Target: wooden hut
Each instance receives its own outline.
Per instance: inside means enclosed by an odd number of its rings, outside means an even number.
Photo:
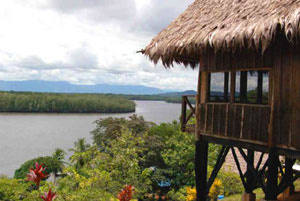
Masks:
[[[299,177],[299,173],[293,172],[292,167],[296,159],[300,157],[300,29],[300,0],[196,0],[183,13],[166,28],[160,32],[142,52],[146,55],[155,63],[161,61],[165,67],[171,67],[175,63],[194,68],[200,67],[195,109],[189,101],[189,97],[183,97],[182,114],[182,130],[195,133],[196,143],[195,169],[196,173],[197,200],[204,201],[212,184],[220,169],[229,150],[233,152],[236,164],[239,168],[239,160],[236,156],[236,151],[240,152],[247,164],[247,172],[240,171],[240,176],[245,189],[244,200],[254,200],[253,190],[258,187],[263,189],[266,200],[276,200],[278,195],[286,189],[292,187],[295,180]],[[208,146],[209,142],[224,145],[211,175],[207,176],[207,168]],[[266,152],[268,156],[267,164],[262,165],[260,160],[254,164],[254,152],[260,152],[262,157]],[[218,93],[212,89],[217,79],[220,85]],[[279,156],[283,156],[285,160],[285,172],[279,160]],[[190,124],[188,120],[194,115],[196,119],[196,125]],[[278,174],[281,170],[283,178],[278,181]],[[190,109],[191,114],[186,114],[187,105]],[[266,175],[266,179],[261,175]]]

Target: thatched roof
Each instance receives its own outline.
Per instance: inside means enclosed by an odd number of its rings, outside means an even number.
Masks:
[[[170,66],[175,62],[184,64],[194,66],[199,62],[200,52],[206,51],[208,47],[218,51],[234,50],[246,48],[250,48],[263,53],[272,42],[278,32],[283,33],[290,42],[295,42],[300,35],[300,0],[195,0],[195,2],[188,7],[185,12],[181,15],[155,37],[152,41],[142,52],[150,58],[156,64],[160,59],[165,66]]]

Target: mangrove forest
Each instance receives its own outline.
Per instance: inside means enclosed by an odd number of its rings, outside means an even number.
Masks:
[[[0,112],[32,112],[55,113],[120,113],[135,112],[135,103],[123,96],[107,94],[68,94],[46,93],[20,92],[0,92]]]

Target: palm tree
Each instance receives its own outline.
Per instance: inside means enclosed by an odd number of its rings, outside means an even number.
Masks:
[[[60,171],[60,173],[64,170],[63,169],[67,163],[65,160],[65,158],[66,152],[63,150],[59,148],[58,148],[53,152],[52,157],[55,161],[57,164],[57,166],[58,168],[54,170],[53,174],[54,180],[54,184],[55,182],[57,177],[63,176],[62,175],[62,174],[58,174]]]
[[[53,151],[52,157],[60,161],[63,161],[65,158],[66,152],[63,150],[59,148],[58,147],[55,151],[54,153]]]
[[[70,161],[75,164],[75,167],[79,169],[80,168],[85,164],[83,156],[80,154],[86,151],[90,146],[90,145],[85,142],[85,138],[79,138],[74,144],[74,148],[69,149],[69,151],[71,151],[75,153],[70,157]]]
[[[74,148],[69,149],[69,151],[71,151],[75,153],[78,152],[85,152],[87,149],[88,148],[91,146],[85,142],[85,138],[79,138],[74,144]]]

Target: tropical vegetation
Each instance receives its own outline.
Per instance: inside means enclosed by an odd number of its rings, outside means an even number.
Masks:
[[[96,127],[91,133],[93,140],[93,144],[87,144],[84,139],[78,139],[70,150],[72,154],[67,163],[65,157],[65,151],[58,149],[50,156],[36,158],[26,162],[17,170],[13,179],[5,177],[0,178],[0,200],[25,200],[36,201],[40,200],[71,201],[124,201],[135,200],[145,201],[156,200],[189,201],[195,200],[194,165],[194,139],[193,135],[181,132],[179,122],[167,123],[156,125],[151,122],[147,122],[144,118],[133,115],[129,119],[121,118],[114,118],[100,119],[95,122]],[[240,193],[243,189],[237,174],[222,171],[213,186],[210,195],[214,197],[220,194],[228,194]],[[213,165],[217,159],[217,154],[220,149],[219,145],[210,145],[209,150],[209,164]],[[210,173],[212,168],[208,168]],[[53,175],[56,179],[52,179]]]
[[[46,93],[20,92],[0,92],[0,112],[44,112],[48,113],[52,112],[57,113],[118,113],[135,112],[135,103],[128,99],[123,96],[118,95],[104,94],[68,94]]]

